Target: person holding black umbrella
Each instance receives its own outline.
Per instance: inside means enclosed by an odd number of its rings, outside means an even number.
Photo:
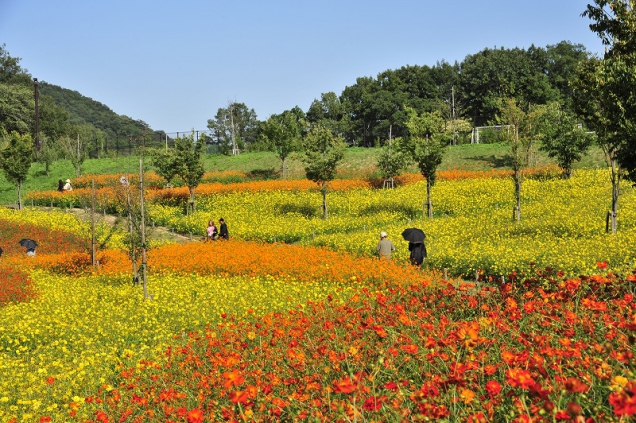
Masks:
[[[21,246],[26,248],[26,252],[27,256],[35,256],[35,250],[38,245],[36,241],[29,239],[21,239],[19,243]]]
[[[410,228],[403,231],[402,234],[403,238],[407,241],[409,241],[409,247],[410,255],[409,259],[411,264],[415,266],[421,266],[424,260],[427,256],[427,253],[424,241],[426,237],[425,233],[421,229],[415,228]]]

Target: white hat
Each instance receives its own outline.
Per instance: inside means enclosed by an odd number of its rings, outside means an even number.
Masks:
[[[388,236],[386,232],[382,231],[380,234],[380,237],[383,238],[387,237]]]
[[[66,183],[70,183],[70,179],[68,179],[67,178]]]

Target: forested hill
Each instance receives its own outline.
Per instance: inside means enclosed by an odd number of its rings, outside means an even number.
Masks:
[[[83,95],[78,92],[45,82],[41,82],[39,86],[41,95],[45,95],[53,99],[56,104],[61,107],[69,113],[69,120],[71,124],[78,125],[89,124],[103,131],[108,138],[125,137],[133,134],[137,135],[146,131],[149,133],[153,132],[146,123],[140,120],[136,120],[124,115],[119,115],[105,105],[97,101]]]

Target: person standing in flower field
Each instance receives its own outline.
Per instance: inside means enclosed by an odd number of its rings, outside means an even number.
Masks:
[[[72,191],[73,188],[72,188],[70,179],[67,179],[65,184],[63,188],[65,192],[66,191]]]
[[[227,226],[223,218],[220,218],[219,221],[220,222],[219,239],[229,240],[229,234]]]
[[[392,252],[395,251],[395,247],[393,243],[388,238],[388,234],[383,231],[380,234],[380,240],[376,248],[376,252],[378,255],[380,260],[390,260]]]
[[[410,260],[411,264],[415,266],[421,266],[424,260],[427,256],[426,248],[423,242],[409,242]]]

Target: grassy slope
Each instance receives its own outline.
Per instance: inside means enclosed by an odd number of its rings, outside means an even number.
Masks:
[[[453,146],[448,148],[440,170],[455,168],[469,170],[487,170],[495,168],[509,168],[508,147],[500,144],[469,145]],[[255,170],[280,170],[281,162],[272,152],[255,152],[232,156],[213,155],[205,157],[205,167],[207,171],[233,170],[247,172]],[[30,173],[22,192],[56,189],[58,179],[74,179],[75,172],[69,160],[60,160],[52,164],[49,177],[45,174],[43,165],[36,163],[32,165]],[[87,160],[83,166],[83,174],[112,174],[139,173],[139,157],[120,157],[118,158],[96,159]],[[358,170],[374,168],[379,153],[379,149],[349,148],[346,153],[345,159],[339,168],[346,175],[355,175]],[[16,203],[16,188],[7,182],[4,175],[0,174],[0,204],[8,205]],[[594,147],[575,167],[597,167],[606,166],[601,151]],[[290,158],[287,163],[292,178],[304,178],[302,163],[296,158]],[[536,165],[555,164],[544,153],[538,152],[536,159]],[[146,170],[152,170],[152,166],[146,165]],[[414,166],[408,170],[418,172]]]

